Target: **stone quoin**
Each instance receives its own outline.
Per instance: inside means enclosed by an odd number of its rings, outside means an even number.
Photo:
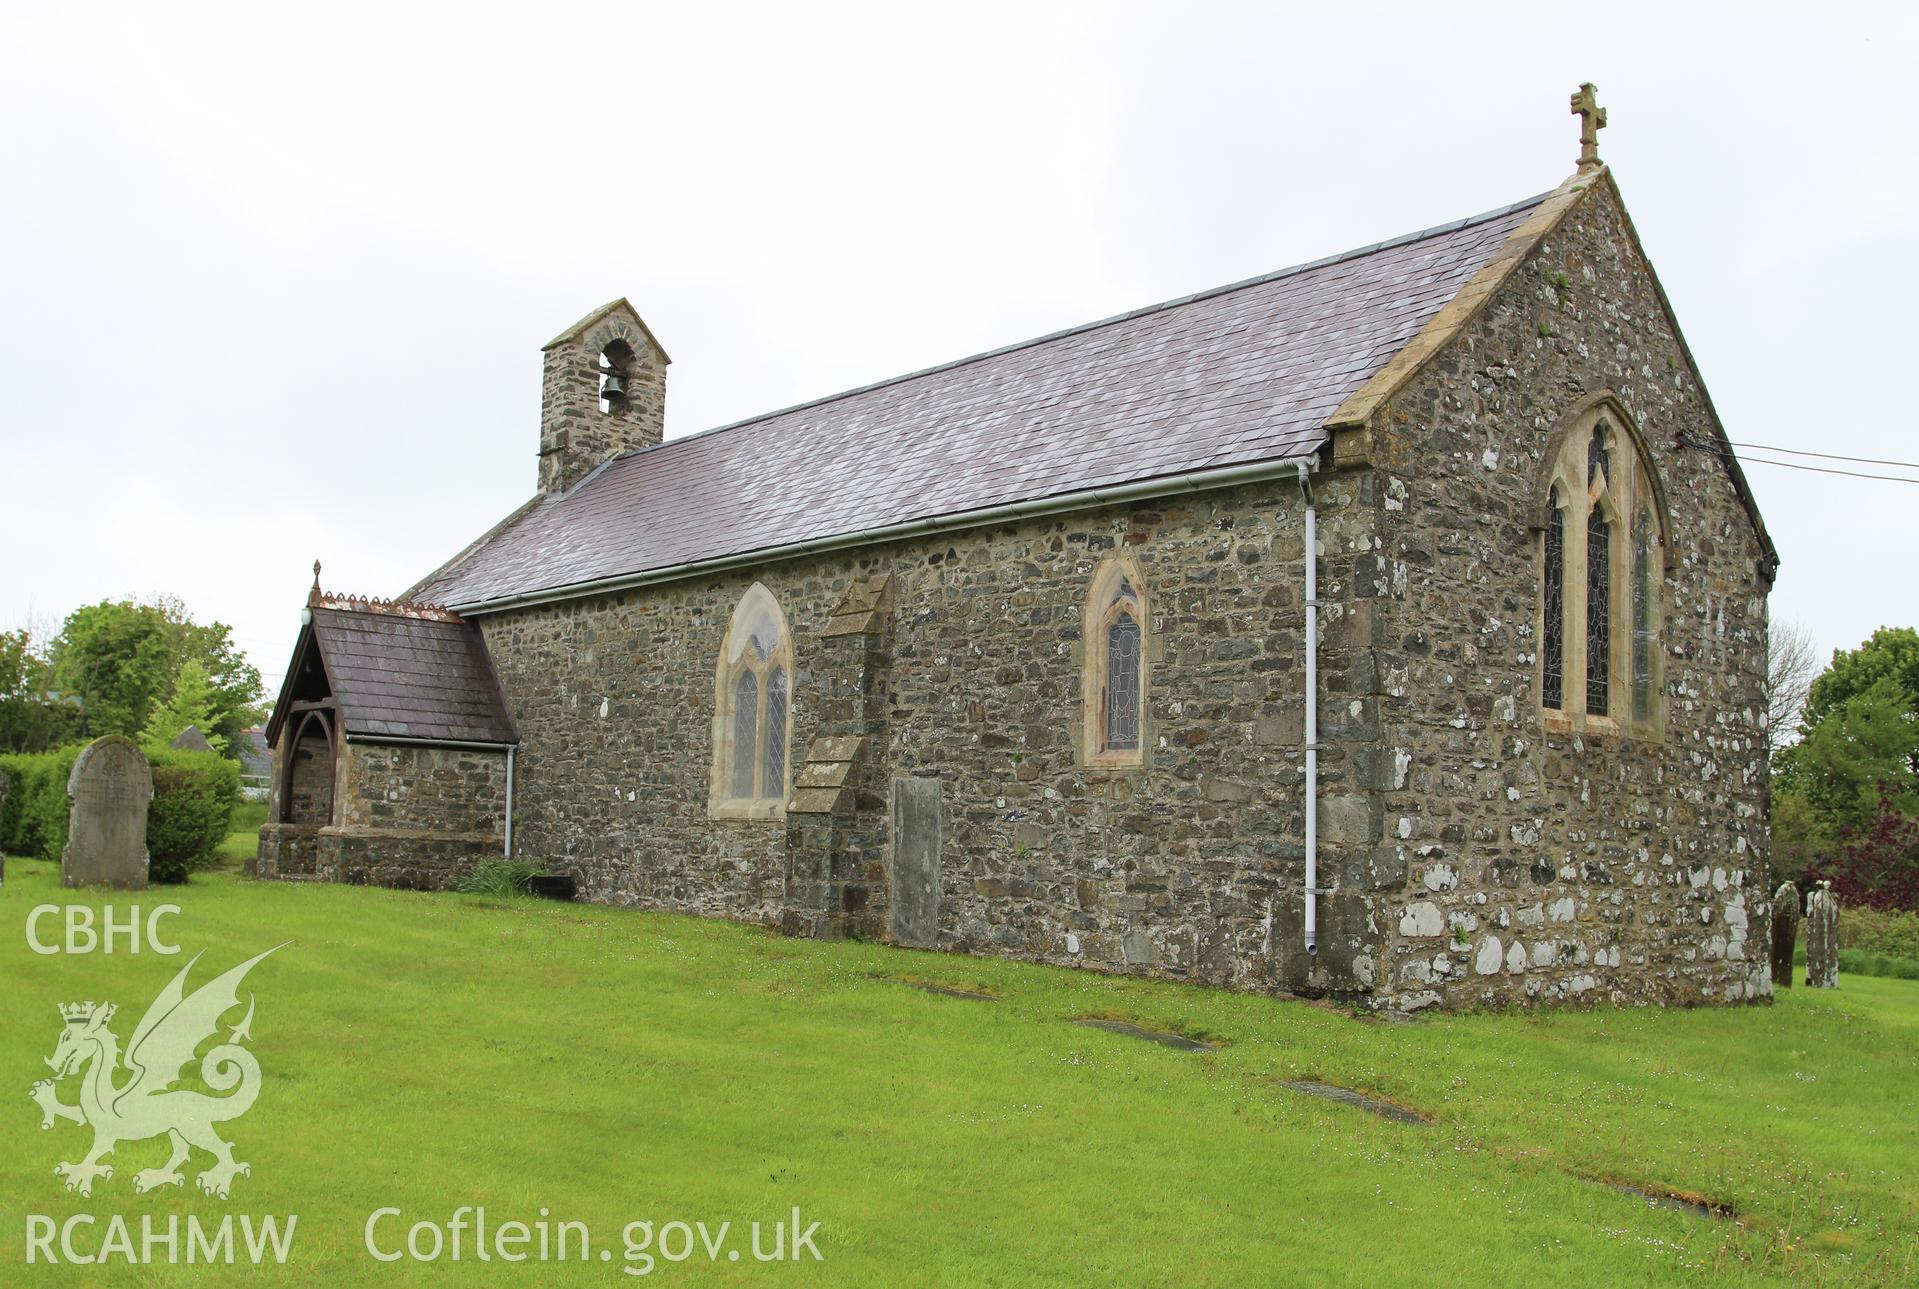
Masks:
[[[273,789],[260,872],[431,887],[505,849],[574,876],[584,899],[757,922],[803,936],[848,936],[1263,991],[1326,994],[1397,1009],[1589,1002],[1729,1003],[1771,996],[1763,692],[1774,548],[1596,140],[1604,115],[1585,86],[1579,171],[1552,192],[1474,218],[693,436],[663,440],[666,352],[624,299],[594,312],[546,346],[537,494],[393,603],[313,594],[272,725]]]

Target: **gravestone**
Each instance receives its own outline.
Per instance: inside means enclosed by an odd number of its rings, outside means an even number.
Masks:
[[[1794,968],[1793,960],[1800,914],[1798,890],[1791,882],[1783,882],[1773,896],[1771,943],[1771,975],[1775,987],[1790,988],[1793,982]]]
[[[1831,891],[1829,882],[1822,882],[1807,896],[1805,918],[1807,969],[1807,986],[1822,988],[1836,988],[1839,970],[1838,958],[1839,942],[1838,934],[1839,906]]]
[[[70,774],[67,789],[71,805],[68,840],[62,859],[62,884],[68,887],[101,885],[125,889],[143,889],[148,885],[147,813],[153,794],[151,771],[145,756],[130,739],[112,734],[92,742],[81,752]]]
[[[939,864],[941,842],[940,781],[932,778],[903,777],[893,780],[893,836],[890,901],[891,934],[895,942],[909,947],[937,948],[940,895]]]

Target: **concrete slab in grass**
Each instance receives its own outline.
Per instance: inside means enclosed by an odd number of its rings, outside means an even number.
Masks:
[[[1077,1018],[1073,1023],[1151,1042],[1180,1050],[1209,1052],[1218,1050],[1218,1046],[1177,1034],[1153,1030],[1125,1021],[1095,1018]]]

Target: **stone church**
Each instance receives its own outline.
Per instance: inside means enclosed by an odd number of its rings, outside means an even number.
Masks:
[[[395,601],[314,592],[269,732],[276,765],[260,875],[436,888],[482,856],[510,852],[572,876],[585,899],[922,947],[1412,1008],[1559,1001],[1722,1003],[1768,996],[1763,685],[1774,550],[1680,329],[1595,141],[1603,116],[1583,86],[1579,169],[1553,191],[1473,217],[686,437],[662,441],[668,353],[625,299],[596,310],[545,345],[537,493]]]

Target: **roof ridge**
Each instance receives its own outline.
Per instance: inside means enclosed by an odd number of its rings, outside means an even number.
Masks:
[[[346,594],[323,592],[316,589],[309,597],[308,608],[381,617],[462,624],[465,619],[443,604],[407,598],[392,599]]]
[[[1342,252],[1123,312],[787,406],[617,454],[591,473],[596,475],[614,461],[660,452],[672,447],[921,378],[1134,319],[1246,289],[1484,223],[1541,204],[1560,190],[1556,188],[1497,208]],[[580,490],[577,484],[568,494]]]

